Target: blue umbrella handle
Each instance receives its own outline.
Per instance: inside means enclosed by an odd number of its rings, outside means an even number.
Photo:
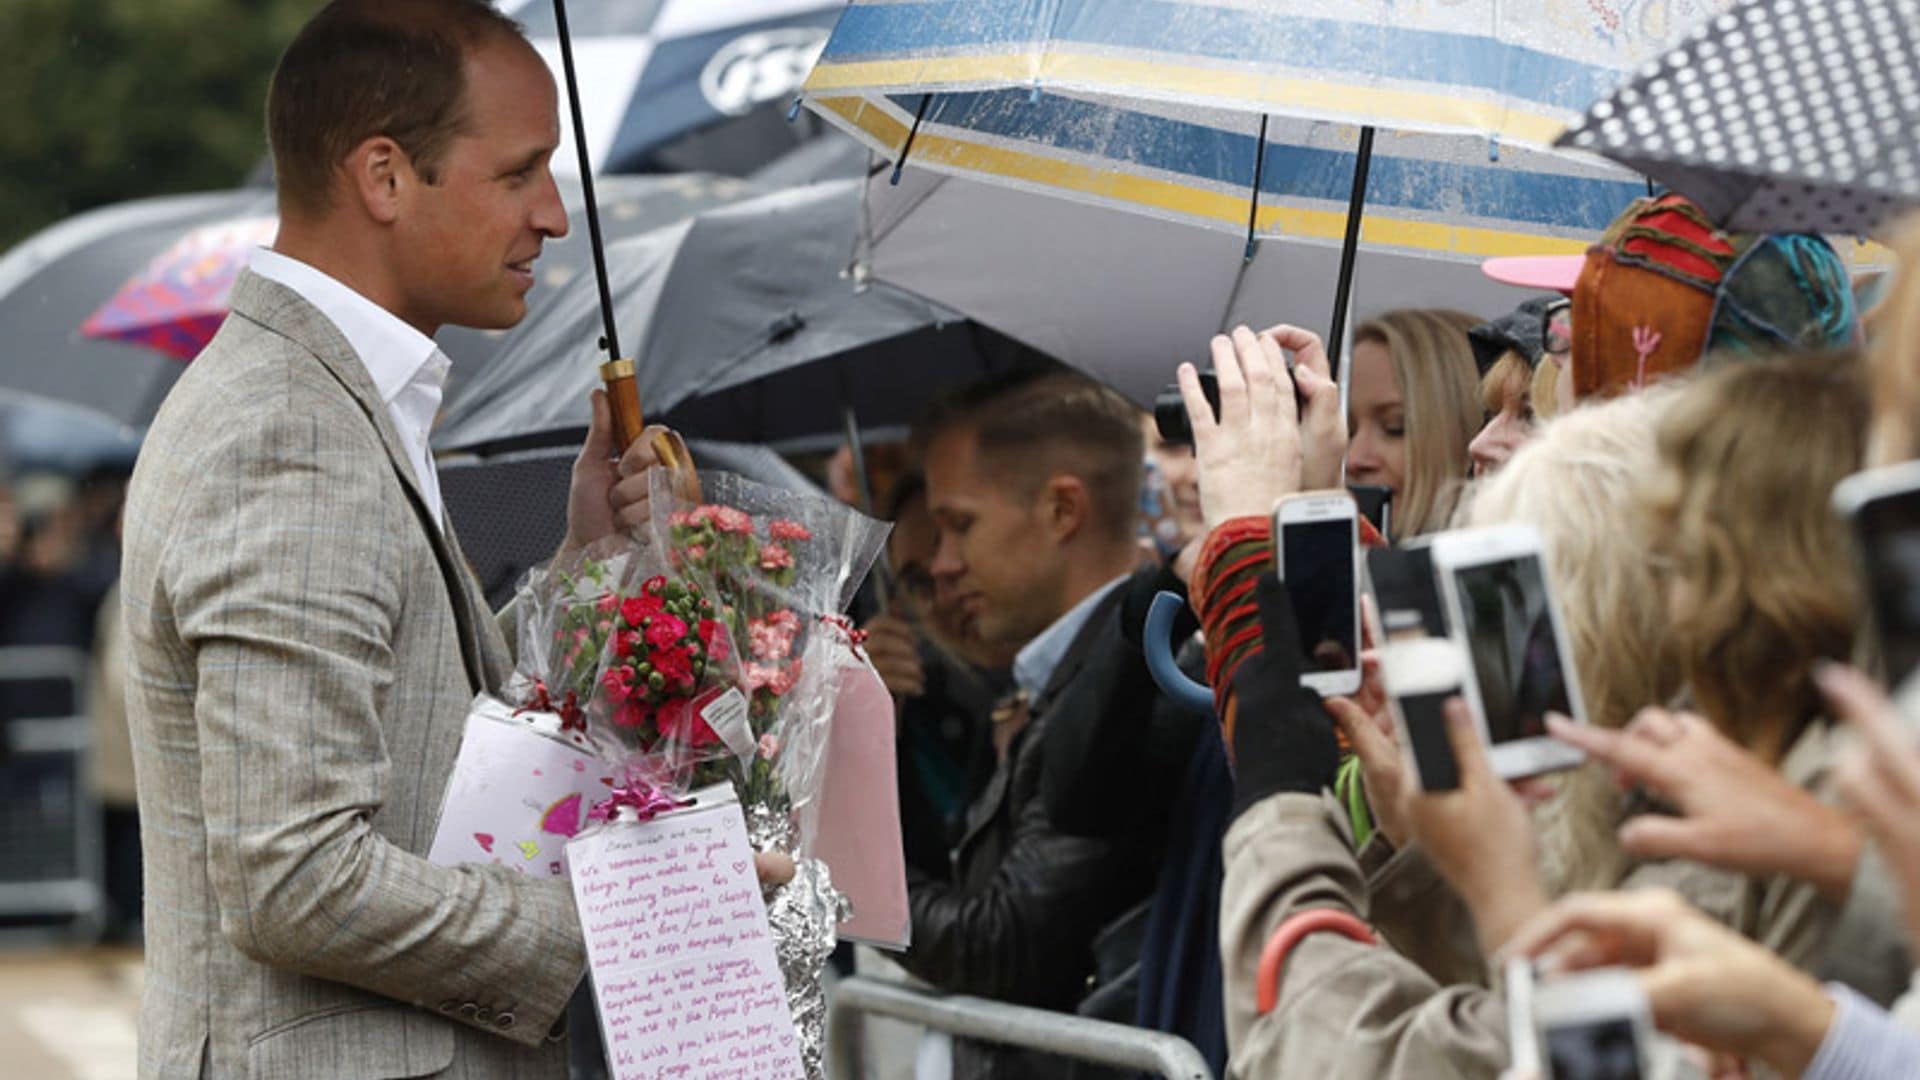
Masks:
[[[1211,714],[1214,710],[1214,697],[1209,687],[1188,677],[1179,667],[1174,656],[1172,639],[1176,621],[1186,602],[1178,594],[1162,590],[1154,598],[1149,608],[1144,629],[1143,648],[1149,671],[1159,688],[1178,706],[1193,712]]]

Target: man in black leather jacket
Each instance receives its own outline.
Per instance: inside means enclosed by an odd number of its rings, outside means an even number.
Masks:
[[[1133,524],[1142,450],[1133,408],[1112,392],[1078,375],[1008,377],[976,385],[939,407],[920,432],[930,501],[941,535],[932,570],[938,588],[984,641],[1025,642],[1014,662],[1020,697],[996,715],[997,772],[973,807],[948,880],[909,873],[914,943],[902,963],[941,989],[1072,1012],[1095,975],[1095,940],[1103,928],[1144,901],[1156,879],[1159,834],[1153,825],[1085,838],[1059,832],[1050,820],[1041,789],[1054,701],[1068,696],[1083,673],[1099,668],[1097,647],[1117,619],[1125,582],[1134,564]],[[1065,1066],[1026,1055],[962,1043],[955,1051],[955,1079],[1062,1076]]]

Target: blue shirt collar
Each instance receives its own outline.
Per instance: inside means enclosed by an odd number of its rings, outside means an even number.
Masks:
[[[1123,575],[1092,592],[1033,639],[1016,654],[1013,664],[1013,676],[1016,686],[1032,699],[1038,697],[1047,687],[1068,650],[1094,612],[1107,597],[1127,580],[1128,575]]]

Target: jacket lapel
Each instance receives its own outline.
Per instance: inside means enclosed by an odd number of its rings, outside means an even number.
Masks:
[[[341,384],[376,430],[381,443],[437,558],[453,608],[463,661],[472,691],[477,694],[496,684],[488,679],[487,651],[483,644],[481,620],[489,617],[466,580],[470,577],[464,557],[430,510],[386,406],[374,386],[366,368],[334,323],[295,291],[244,269],[235,281],[228,304],[233,312],[285,337],[304,348]]]

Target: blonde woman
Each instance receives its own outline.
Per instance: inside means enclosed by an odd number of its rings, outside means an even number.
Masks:
[[[1382,314],[1360,325],[1354,332],[1349,398],[1348,483],[1382,485],[1392,490],[1391,533],[1398,540],[1445,528],[1460,487],[1468,476],[1468,444],[1481,425],[1477,370],[1467,333],[1482,320],[1460,311],[1407,309]]]

